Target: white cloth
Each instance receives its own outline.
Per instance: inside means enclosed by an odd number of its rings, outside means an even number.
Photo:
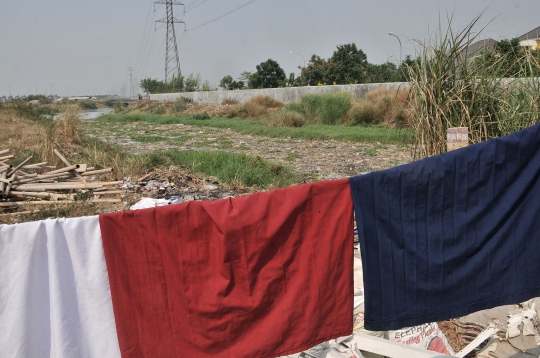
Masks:
[[[101,236],[98,216],[81,218],[48,220],[21,224],[0,226],[0,358],[84,357],[120,357],[120,353],[112,305],[110,289]]]

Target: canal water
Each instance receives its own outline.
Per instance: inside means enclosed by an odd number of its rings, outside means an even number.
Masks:
[[[103,114],[107,114],[113,112],[113,108],[98,108],[100,109],[90,110],[83,110],[79,112],[81,119],[85,120],[88,119],[94,119],[98,117]]]

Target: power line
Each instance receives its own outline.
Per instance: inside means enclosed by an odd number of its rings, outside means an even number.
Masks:
[[[248,2],[224,14],[207,22],[192,28],[186,31],[191,31],[216,21],[233,13],[253,3],[258,0],[252,0]]]
[[[152,15],[152,4],[150,3],[149,5],[148,14],[147,14],[145,26],[143,34],[143,40],[142,45],[140,49],[139,54],[137,58],[136,65],[135,67],[138,68],[141,63],[141,55],[143,55],[147,44],[149,39],[150,38],[148,29],[149,29],[150,18]]]
[[[186,12],[190,11],[198,7],[206,2],[208,0],[203,0],[203,1],[197,4],[197,1],[194,2],[196,3],[191,6],[187,6],[186,8]]]

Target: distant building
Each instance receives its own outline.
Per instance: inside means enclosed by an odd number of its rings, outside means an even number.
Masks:
[[[520,41],[520,45],[530,50],[540,49],[540,27],[538,27],[533,30],[528,32],[523,35],[518,37]],[[490,51],[494,49],[494,46],[497,41],[493,39],[489,38],[490,39],[481,40],[474,43],[469,46],[467,50],[467,58],[475,57],[486,51]]]
[[[517,38],[520,40],[520,45],[530,50],[535,50],[540,49],[540,27],[537,27],[537,28]]]
[[[67,99],[75,101],[84,100],[88,100],[92,97],[88,96],[79,96],[75,97],[70,97]]]
[[[494,46],[497,41],[493,39],[489,38],[490,39],[480,40],[470,45],[467,49],[467,58],[469,58],[477,56],[486,51],[494,50]]]

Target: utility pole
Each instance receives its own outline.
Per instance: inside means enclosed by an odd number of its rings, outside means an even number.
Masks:
[[[160,0],[155,2],[155,4],[166,4],[166,17],[155,22],[162,22],[167,24],[166,45],[165,68],[165,84],[174,77],[180,74],[180,64],[177,44],[174,25],[176,23],[184,23],[184,28],[186,23],[174,17],[173,12],[173,5],[179,5],[184,6],[184,13],[185,11],[185,5],[175,0]]]
[[[130,97],[134,97],[135,96],[134,81],[134,71],[132,67],[129,67],[128,70],[129,81]]]

